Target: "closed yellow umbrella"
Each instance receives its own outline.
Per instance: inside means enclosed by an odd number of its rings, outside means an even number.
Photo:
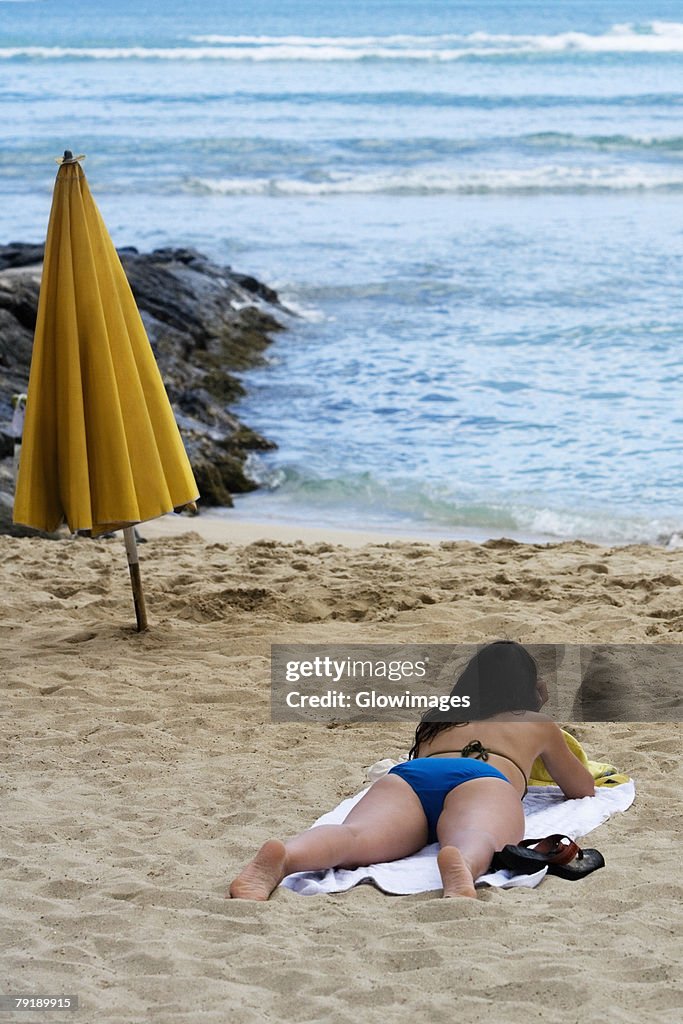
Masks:
[[[85,530],[97,533],[124,528],[130,563],[136,564],[133,524],[163,515],[198,498],[198,491],[145,329],[116,250],[91,194],[79,161],[67,151],[57,174],[47,236],[14,508],[14,522],[53,532],[64,520],[72,531]]]

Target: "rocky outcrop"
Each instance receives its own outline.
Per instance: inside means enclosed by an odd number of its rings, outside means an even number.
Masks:
[[[256,486],[244,469],[249,451],[276,447],[273,443],[247,427],[230,410],[230,405],[245,392],[237,375],[262,361],[273,332],[283,329],[289,311],[281,305],[275,292],[252,277],[215,264],[193,249],[158,249],[147,255],[128,247],[118,251],[130,283],[180,427],[204,505],[232,505],[232,494],[253,490]],[[40,246],[14,243],[0,247],[0,458],[11,458],[14,440],[11,434],[12,394],[26,392],[40,285],[42,250]],[[0,493],[5,492],[5,500],[0,499],[0,532],[7,505],[7,482],[12,476],[7,464],[0,471]]]

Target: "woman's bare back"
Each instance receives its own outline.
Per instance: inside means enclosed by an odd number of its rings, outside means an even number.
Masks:
[[[547,716],[536,712],[526,711],[522,713],[505,712],[484,720],[456,725],[441,731],[430,740],[422,743],[418,750],[418,756],[461,756],[459,752],[477,740],[488,752],[488,763],[500,770],[519,793],[523,795],[533,762],[541,755],[550,774],[568,797],[573,798],[594,795],[594,784],[591,775],[567,747],[559,727]]]

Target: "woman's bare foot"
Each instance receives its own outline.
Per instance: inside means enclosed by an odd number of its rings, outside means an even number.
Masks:
[[[284,844],[278,840],[269,840],[261,848],[254,858],[235,879],[230,885],[229,894],[231,898],[266,901],[285,875],[286,851]]]
[[[437,860],[443,883],[443,894],[444,898],[461,897],[471,897],[476,898],[476,894],[473,877],[465,862],[460,850],[452,846],[446,846],[441,849],[438,855]]]

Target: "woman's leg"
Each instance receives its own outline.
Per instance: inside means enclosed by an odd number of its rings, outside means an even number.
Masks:
[[[389,775],[375,783],[349,813],[343,824],[313,827],[285,843],[275,840],[269,840],[229,887],[232,898],[266,900],[284,876],[297,871],[320,870],[332,867],[353,867],[398,859],[414,853],[426,844],[428,832],[426,818],[419,799],[407,782],[395,774]]]
[[[511,784],[496,778],[479,778],[461,784],[449,793],[444,803],[444,808],[437,824],[437,835],[442,848],[437,858],[444,886],[444,896],[475,896],[474,881],[489,868],[493,854],[507,844],[519,843],[524,833],[524,815],[519,795]]]

